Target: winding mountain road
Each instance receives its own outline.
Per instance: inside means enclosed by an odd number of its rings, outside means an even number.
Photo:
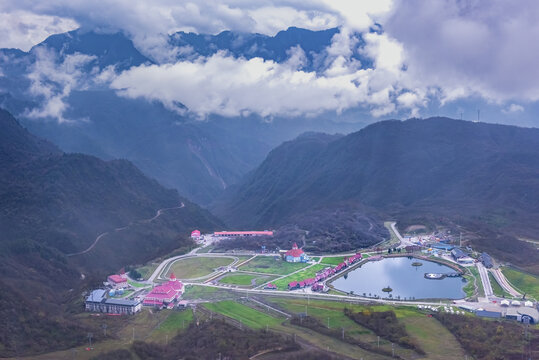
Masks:
[[[149,219],[144,219],[137,222],[133,222],[123,227],[117,228],[113,231],[117,232],[122,231],[128,228],[136,223],[150,223],[155,220],[165,212],[171,210],[185,208],[185,203],[181,202],[180,206],[169,208],[158,209],[155,216]],[[92,250],[99,242],[102,238],[111,233],[107,231],[97,236],[94,242],[86,249],[77,253],[67,254],[68,257],[86,254]]]

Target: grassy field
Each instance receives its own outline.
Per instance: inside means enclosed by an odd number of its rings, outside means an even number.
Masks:
[[[168,277],[173,271],[178,279],[192,279],[202,277],[210,274],[217,268],[221,266],[226,266],[230,264],[234,261],[232,258],[222,257],[193,257],[191,258],[181,259],[173,263],[168,270],[167,275]]]
[[[279,290],[285,290],[288,288],[288,284],[293,281],[298,281],[314,277],[317,272],[327,267],[327,265],[317,264],[310,267],[299,272],[281,279],[277,280],[273,282]]]
[[[404,324],[408,332],[427,353],[425,358],[437,360],[448,359],[460,360],[465,358],[465,353],[455,338],[443,325],[433,318],[429,318],[422,313],[411,307],[397,307],[380,305],[367,307],[372,311],[382,311],[393,310],[399,321]],[[347,334],[377,345],[377,336],[369,330],[357,324],[343,314],[343,309],[346,307],[355,311],[365,310],[366,306],[330,301],[295,299],[284,299],[268,299],[273,304],[292,313],[303,313],[307,311],[308,315],[315,317],[325,324],[329,324],[329,328],[343,328]],[[395,346],[396,354],[408,358],[413,356],[412,351]],[[379,346],[391,352],[391,342],[381,339]]]
[[[335,257],[324,257],[321,261],[320,263],[322,264],[331,265],[338,265],[338,264],[343,262],[344,261],[344,257],[342,256],[339,256]]]
[[[510,283],[514,287],[521,292],[526,293],[529,297],[533,297],[535,300],[539,299],[539,278],[535,276],[522,272],[512,268],[506,267],[502,268],[502,272]]]
[[[223,276],[219,281],[219,283],[236,285],[249,287],[253,285],[253,280],[255,287],[269,281],[275,277],[267,275],[250,274],[242,273],[234,273]]]
[[[250,272],[268,273],[270,274],[285,275],[303,268],[309,264],[303,263],[289,263],[279,258],[279,260],[275,260],[273,256],[258,256],[246,264],[240,267],[240,270]]]
[[[162,322],[156,328],[147,339],[147,340],[160,342],[164,344],[167,334],[169,339],[181,332],[185,329],[187,329],[189,325],[194,319],[193,312],[191,309],[187,309],[183,311],[169,311],[170,315]]]
[[[186,290],[182,296],[182,299],[189,300],[197,300],[201,299],[208,300],[229,300],[238,298],[243,295],[241,293],[226,289],[221,289],[213,287],[196,285],[186,285]]]
[[[472,274],[475,278],[477,287],[478,295],[478,296],[483,297],[485,296],[484,291],[484,289],[481,278],[477,269],[475,266],[471,266],[467,268],[469,269]]]
[[[233,301],[223,301],[215,303],[207,303],[202,305],[209,310],[223,315],[232,318],[253,329],[259,329],[276,326],[282,323],[285,319],[271,316],[247,306]]]
[[[256,279],[257,275],[245,274],[239,274],[235,273],[233,274],[227,275],[220,279],[219,281],[220,283],[237,285],[244,286],[250,286],[252,285],[252,281]]]
[[[129,280],[128,279],[128,284],[136,288],[142,288],[150,285],[146,284],[145,284]]]
[[[377,245],[377,247],[384,247],[382,248],[392,247],[400,243],[400,241],[397,236],[393,231],[391,227],[391,222],[384,222],[384,225],[388,230],[390,234],[390,239],[387,240],[382,243]]]
[[[149,277],[155,270],[159,264],[160,263],[153,263],[137,268],[136,271],[138,271],[143,279],[148,279]]]

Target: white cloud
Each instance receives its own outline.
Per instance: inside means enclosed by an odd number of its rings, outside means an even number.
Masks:
[[[160,100],[172,107],[178,102],[184,103],[193,111],[200,114],[212,112],[235,114],[247,111],[269,114],[314,113],[329,109],[338,111],[355,106],[366,106],[375,115],[380,116],[404,109],[414,114],[427,105],[427,98],[437,98],[442,105],[461,98],[477,96],[502,106],[514,102],[539,101],[539,68],[535,65],[539,50],[539,5],[535,0],[513,2],[502,0],[379,0],[373,1],[329,0],[209,0],[202,2],[191,0],[103,0],[94,2],[82,0],[51,0],[39,2],[31,0],[6,0],[0,4],[0,24],[6,24],[4,43],[26,48],[51,32],[64,31],[78,23],[85,28],[126,32],[141,51],[167,66],[142,67],[123,74],[115,80],[115,69],[100,74],[95,80],[125,86],[124,94]],[[290,26],[295,26],[315,30],[341,26],[341,32],[335,36],[327,52],[316,58],[322,70],[317,74],[301,72],[302,54],[298,49],[291,49],[289,64],[277,64],[254,59],[250,61],[229,59],[223,55],[197,60],[196,53],[187,61],[174,64],[177,53],[192,54],[192,48],[172,48],[167,44],[165,35],[181,30],[214,34],[224,30],[261,33],[271,35]],[[360,41],[359,32],[365,45],[360,54],[373,60],[375,70],[360,70],[361,65],[354,55]],[[210,103],[204,104],[180,84],[172,84],[170,79],[178,79],[192,84],[200,97]],[[154,95],[132,82],[135,77],[145,80],[154,87]],[[149,75],[161,76],[164,86],[160,89]],[[384,32],[370,33],[369,29],[380,23]],[[237,74],[236,78],[220,74],[227,71]],[[193,79],[189,79],[185,69],[193,70]],[[286,93],[288,97],[279,103],[280,93]],[[215,78],[204,77],[203,71],[209,71]],[[328,91],[327,99],[322,98],[321,89]],[[223,85],[217,83],[214,78],[230,82]],[[58,104],[50,113],[61,112]],[[300,96],[293,91],[302,91],[306,96]]]
[[[3,34],[0,38],[0,48],[18,48],[25,51],[29,50],[32,46],[44,40],[49,36],[56,33],[63,33],[78,28],[78,24],[73,20],[56,16],[42,15],[36,14],[26,11],[14,11],[10,13],[0,12],[0,34]]]
[[[520,105],[512,103],[506,109],[502,110],[505,114],[514,113],[523,112],[524,111],[524,107]]]
[[[41,100],[42,104],[39,108],[35,108],[28,112],[27,116],[31,118],[55,118],[59,123],[72,121],[64,117],[64,112],[68,109],[65,100],[74,89],[84,89],[85,85],[84,80],[86,77],[82,70],[83,67],[93,61],[95,57],[85,55],[76,53],[65,57],[62,62],[58,63],[56,54],[53,52],[44,48],[41,48],[36,50],[36,59],[28,76],[31,82],[29,92]]]
[[[522,100],[535,101],[539,100],[539,68],[536,63],[539,52],[539,21],[539,3],[534,0],[511,1],[499,0],[472,0],[468,1],[452,0],[399,0],[392,13],[383,25],[388,34],[402,45],[410,79],[415,79],[416,85],[424,88],[435,87],[440,89],[442,103],[460,98],[478,95],[491,102],[500,104],[513,100]]]
[[[286,62],[281,64],[259,58],[247,59],[236,59],[223,53],[218,53],[210,57],[192,62],[184,61],[173,64],[155,65],[144,65],[125,71],[112,81],[111,86],[124,96],[134,98],[140,97],[150,100],[159,100],[169,108],[184,111],[176,106],[179,102],[191,111],[202,116],[212,113],[228,116],[240,116],[245,113],[257,113],[264,117],[278,115],[294,116],[301,115],[312,115],[327,111],[340,111],[363,104],[371,106],[374,114],[386,114],[396,108],[390,104],[393,90],[392,78],[387,78],[384,87],[377,78],[376,88],[371,88],[371,79],[376,79],[377,71],[372,69],[355,71],[351,73],[319,74],[297,70],[295,61]]]

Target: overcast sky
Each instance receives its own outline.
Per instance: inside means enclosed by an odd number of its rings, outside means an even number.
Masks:
[[[142,52],[158,60],[159,64],[134,68],[122,73],[101,74],[108,82],[109,86],[125,96],[158,100],[171,107],[180,102],[202,117],[210,113],[232,116],[254,112],[263,116],[282,115],[292,116],[332,111],[338,113],[354,107],[365,107],[374,117],[389,117],[393,114],[422,115],[436,107],[458,112],[462,104],[472,99],[501,117],[534,116],[539,98],[539,67],[536,62],[539,51],[539,2],[532,0],[361,0],[208,0],[195,2],[186,0],[108,0],[98,1],[76,0],[1,0],[0,5],[0,47],[13,47],[27,50],[51,34],[63,32],[81,27],[103,31],[122,31],[128,35]],[[224,30],[255,32],[271,35],[292,26],[316,30],[338,27],[342,28],[328,49],[328,62],[324,72],[308,73],[298,69],[302,54],[292,48],[290,61],[279,64],[259,59],[235,59],[226,54],[218,54],[191,62],[170,60],[164,36],[180,30],[214,34]],[[352,59],[353,44],[358,34],[362,34],[367,42],[362,54],[372,59],[375,66],[367,71]],[[367,32],[376,23],[382,25],[383,33]],[[209,86],[213,91],[209,93],[203,89]]]

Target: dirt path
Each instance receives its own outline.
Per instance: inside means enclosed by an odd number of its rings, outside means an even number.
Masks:
[[[103,238],[110,233],[107,231],[97,236],[94,242],[86,249],[80,252],[69,254],[66,255],[70,257],[78,255],[82,255],[92,250],[99,242]],[[149,219],[140,220],[136,223],[149,223],[155,220],[165,212],[171,210],[176,209],[180,209],[186,206],[182,202],[179,207],[165,208],[157,210],[156,215]],[[117,232],[122,231],[130,227],[135,224],[135,222],[131,222],[131,223],[123,227],[116,228],[114,231]]]

